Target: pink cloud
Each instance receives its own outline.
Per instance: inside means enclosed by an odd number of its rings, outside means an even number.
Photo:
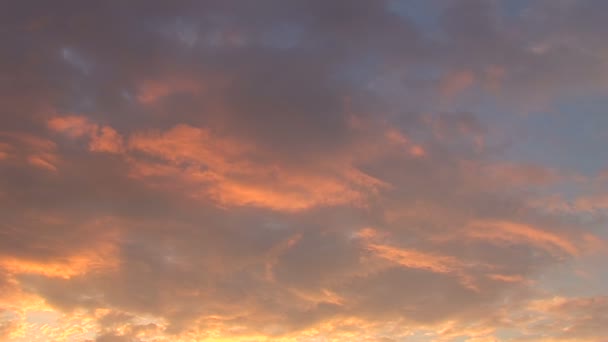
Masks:
[[[91,122],[86,118],[82,116],[57,116],[48,120],[47,125],[53,131],[63,134],[72,139],[83,138],[88,138],[89,142],[88,149],[94,152],[121,153],[124,149],[122,136],[113,128],[109,126],[101,126]]]
[[[574,243],[570,238],[529,225],[515,222],[490,220],[478,220],[468,224],[466,233],[468,237],[476,239],[483,239],[497,244],[506,243],[519,243],[528,244],[545,250],[551,253],[562,252],[572,255],[577,255],[581,252],[581,248]]]
[[[143,82],[138,89],[137,99],[141,104],[150,105],[169,95],[177,93],[188,93],[197,94],[203,90],[203,86],[198,82],[184,78],[171,78],[164,80],[151,80]]]
[[[472,71],[468,70],[451,71],[441,78],[439,86],[439,90],[442,95],[445,99],[451,99],[463,92],[469,88],[474,84],[475,80],[475,76]]]
[[[60,159],[56,151],[56,144],[51,141],[31,134],[16,132],[0,132],[0,138],[6,142],[0,142],[0,161],[15,164],[26,164],[41,169],[53,172],[57,171],[57,165]]]

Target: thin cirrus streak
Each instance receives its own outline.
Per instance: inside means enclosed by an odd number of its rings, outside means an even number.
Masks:
[[[608,87],[606,3],[598,0],[556,1],[459,0],[449,1],[225,1],[81,1],[61,0],[57,2],[9,1],[0,13],[0,104],[0,341],[158,342],[167,341],[263,341],[470,342],[517,341],[601,342],[608,334],[608,279],[603,271],[607,250],[608,187],[606,94]]]

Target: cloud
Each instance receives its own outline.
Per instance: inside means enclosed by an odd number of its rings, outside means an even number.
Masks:
[[[196,94],[201,91],[201,85],[200,85],[194,81],[188,81],[187,79],[181,80],[177,79],[163,82],[161,81],[145,81],[139,88],[137,96],[137,100],[141,103],[146,104],[151,104],[161,99],[174,93],[189,92]]]
[[[56,152],[56,145],[53,141],[36,136],[31,134],[19,132],[0,132],[0,137],[4,142],[0,143],[0,161],[9,164],[26,164],[33,167],[53,172],[57,171],[56,165],[59,161],[59,157]]]
[[[417,2],[405,6],[393,1],[263,1],[252,3],[217,1],[133,1],[122,5],[61,0],[51,5],[17,1],[2,11],[0,109],[0,336],[11,341],[375,341],[596,341],[604,335],[605,280],[599,275],[589,287],[571,266],[563,278],[552,275],[557,267],[582,264],[585,271],[599,271],[591,262],[605,253],[605,181],[600,174],[604,137],[598,119],[607,86],[604,5],[597,1],[541,1],[533,2],[458,0],[447,3]],[[593,158],[560,149],[566,145]],[[570,111],[568,124],[555,119]]]
[[[212,133],[209,129],[193,127],[188,125],[178,125],[165,132],[135,132],[128,139],[128,152],[123,145],[123,138],[112,127],[106,126],[100,127],[79,116],[54,117],[49,122],[49,127],[53,130],[62,132],[72,138],[88,137],[90,139],[88,149],[93,152],[127,153],[127,159],[132,168],[130,172],[132,177],[145,180],[159,175],[173,183],[177,180],[190,187],[190,196],[196,197],[203,196],[210,197],[221,205],[253,206],[292,211],[307,209],[319,205],[337,205],[347,203],[365,204],[367,193],[371,194],[388,185],[349,165],[328,165],[330,173],[306,170],[297,170],[287,165],[282,165],[276,162],[272,165],[266,165],[264,151],[256,151],[256,146],[227,137],[222,137]],[[141,155],[161,159],[153,162]]]
[[[48,122],[48,127],[53,131],[61,133],[73,139],[86,137],[90,139],[89,144],[89,150],[96,152],[121,153],[123,149],[123,141],[121,136],[112,127],[106,126],[100,126],[91,122],[84,116],[58,116],[51,118]]]
[[[570,239],[523,224],[512,222],[490,221],[478,221],[471,223],[468,227],[469,232],[467,233],[471,238],[493,240],[499,243],[502,241],[509,243],[510,242],[518,243],[517,242],[529,243],[550,251],[561,251],[573,255],[579,254],[579,248],[574,245]]]
[[[49,120],[48,125],[50,129],[65,134],[71,138],[77,138],[89,135],[96,130],[96,125],[89,123],[87,117],[77,116],[67,116],[63,117],[56,117]]]
[[[441,79],[439,84],[440,92],[443,96],[449,99],[457,95],[473,85],[475,80],[475,76],[469,71],[465,70],[463,71],[457,71],[451,72]]]

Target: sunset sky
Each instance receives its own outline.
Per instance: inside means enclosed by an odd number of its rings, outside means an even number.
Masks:
[[[0,10],[0,341],[17,342],[350,342],[608,342],[608,1],[600,0],[191,0],[7,0]]]

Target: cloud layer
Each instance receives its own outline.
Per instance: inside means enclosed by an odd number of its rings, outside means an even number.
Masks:
[[[92,3],[64,0],[47,3],[14,0],[0,15],[0,67],[0,227],[0,340],[130,342],[175,341],[580,341],[599,342],[607,335],[608,279],[601,274],[601,261],[605,256],[608,188],[604,99],[608,86],[606,3],[599,1],[333,1],[103,1]]]

